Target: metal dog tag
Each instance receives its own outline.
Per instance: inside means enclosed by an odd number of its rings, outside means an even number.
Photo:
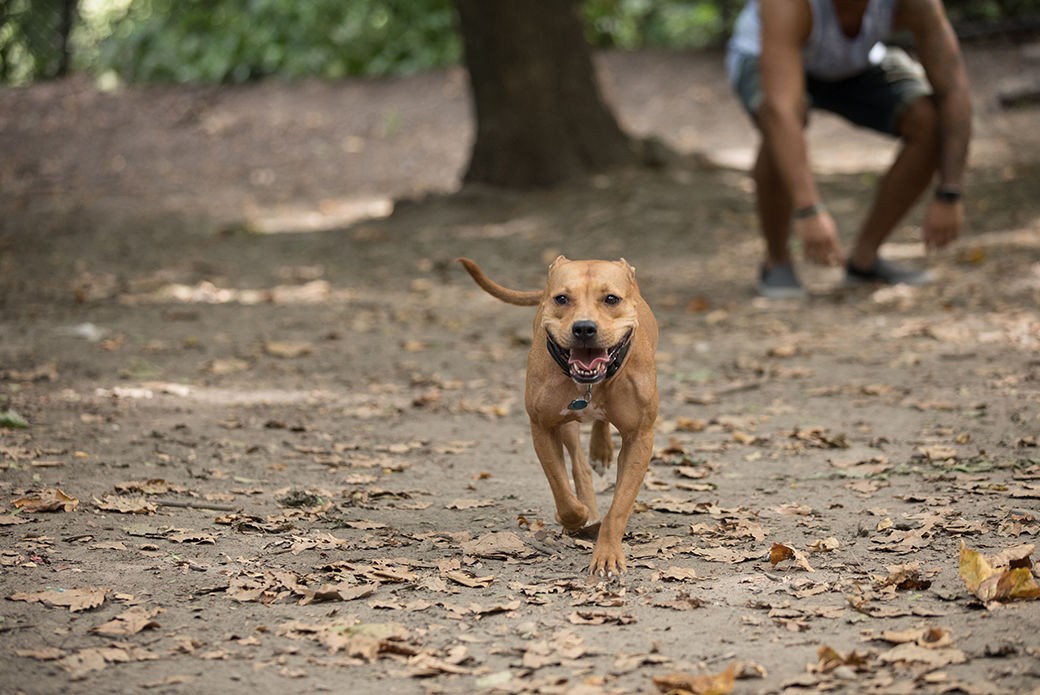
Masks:
[[[591,400],[591,384],[589,384],[583,398],[575,399],[568,405],[568,409],[573,410],[581,410],[587,407]]]

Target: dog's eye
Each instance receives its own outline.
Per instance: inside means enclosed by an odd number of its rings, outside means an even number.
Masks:
[[[556,305],[560,306],[564,306],[569,303],[569,299],[566,294],[557,295],[553,298]]]
[[[612,294],[610,294],[605,297],[605,303],[612,306],[620,303],[621,298]]]

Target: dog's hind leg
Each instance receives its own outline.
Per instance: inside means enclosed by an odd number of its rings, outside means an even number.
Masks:
[[[578,498],[588,509],[587,525],[599,521],[599,517],[593,485],[592,469],[581,448],[578,422],[569,422],[560,426],[561,438],[571,460],[571,467],[575,490]]]
[[[612,463],[614,454],[609,423],[603,420],[597,420],[593,422],[589,448],[589,456],[591,467],[597,474],[602,475]]]

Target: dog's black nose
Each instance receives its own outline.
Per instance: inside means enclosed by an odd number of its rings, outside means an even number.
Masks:
[[[597,326],[595,322],[588,320],[575,321],[572,327],[572,332],[575,337],[583,342],[591,339],[597,334]]]

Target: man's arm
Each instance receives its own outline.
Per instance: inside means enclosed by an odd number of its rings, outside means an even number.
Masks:
[[[907,28],[914,37],[920,61],[932,87],[936,103],[939,153],[938,167],[939,189],[960,192],[962,184],[971,133],[971,101],[966,69],[956,36],[947,18],[941,0],[900,0],[894,20],[895,28]],[[923,233],[926,244],[931,248],[940,248],[958,236],[963,216],[963,204],[933,200],[928,208]]]
[[[795,210],[804,210],[820,202],[818,190],[810,168],[804,133],[807,106],[805,100],[805,77],[801,49],[812,28],[812,14],[807,0],[760,0],[760,15],[762,27],[762,46],[760,65],[764,101],[757,114],[758,124]],[[796,220],[796,230],[803,244],[806,257],[816,263],[828,265],[841,263],[843,255],[834,222],[825,211]]]
[[[812,25],[811,14],[807,0],[760,0],[760,13],[762,28],[762,44],[760,67],[764,101],[758,112],[758,120],[796,210],[818,203],[818,193],[809,165],[803,130],[806,116],[805,89],[805,76],[800,48],[808,36]]]

